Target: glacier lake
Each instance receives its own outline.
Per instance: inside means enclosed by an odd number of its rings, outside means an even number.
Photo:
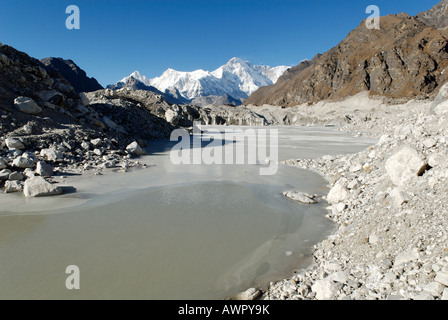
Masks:
[[[148,155],[140,159],[149,167],[124,173],[108,171],[101,175],[68,176],[61,184],[75,187],[77,192],[49,198],[26,198],[17,194],[0,194],[0,299],[224,299],[254,286],[262,286],[291,275],[294,270],[307,267],[312,261],[312,247],[333,231],[334,224],[325,218],[327,202],[320,200],[318,204],[306,205],[291,201],[282,195],[283,191],[296,190],[323,196],[328,192],[325,180],[316,173],[279,164],[275,175],[259,175],[260,164],[226,165],[173,165],[169,153],[175,143],[167,141],[148,142]],[[314,158],[323,156],[357,152],[377,142],[376,140],[349,136],[331,127],[272,127],[279,131],[279,161],[297,158]],[[66,267],[76,265],[80,273],[80,290],[68,290]],[[227,128],[212,127],[219,130]]]

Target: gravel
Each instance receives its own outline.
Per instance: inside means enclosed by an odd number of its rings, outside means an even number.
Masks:
[[[351,116],[352,122],[340,129],[361,136],[366,135],[380,138],[378,143],[357,154],[324,157],[320,159],[298,159],[286,161],[287,165],[313,170],[323,175],[329,183],[330,192],[327,198],[329,204],[327,217],[337,224],[336,232],[314,247],[314,264],[305,270],[300,270],[291,278],[272,283],[262,293],[262,299],[282,300],[287,299],[299,300],[304,299],[331,300],[446,300],[448,295],[448,205],[446,198],[448,191],[448,119],[445,114],[436,116],[430,112],[431,104],[426,101],[394,108],[395,112],[380,110],[385,113],[389,112],[387,117],[359,114]]]

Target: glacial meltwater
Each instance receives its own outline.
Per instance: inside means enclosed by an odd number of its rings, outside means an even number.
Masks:
[[[232,296],[253,286],[262,286],[291,275],[294,271],[311,264],[312,246],[332,232],[334,226],[325,216],[325,200],[313,205],[302,205],[283,197],[282,191],[296,190],[323,196],[328,192],[325,180],[315,172],[279,165],[276,175],[260,175],[260,167],[268,167],[266,163],[236,165],[226,164],[173,165],[169,153],[176,142],[149,142],[148,155],[140,160],[149,166],[145,169],[135,169],[126,173],[106,172],[102,175],[69,176],[61,179],[61,186],[74,186],[78,192],[45,198],[26,198],[18,194],[0,194],[0,299],[221,299]],[[361,151],[375,141],[350,137],[331,128],[301,127],[257,128],[252,129],[279,129],[279,161],[296,158],[308,158]],[[69,265],[79,268],[79,289],[67,290],[66,283],[71,274],[65,271]]]

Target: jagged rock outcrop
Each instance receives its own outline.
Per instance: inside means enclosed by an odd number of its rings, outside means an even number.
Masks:
[[[284,106],[291,106],[307,103],[313,103],[327,99],[340,99],[365,91],[371,94],[400,99],[424,98],[436,92],[448,79],[448,30],[439,30],[427,25],[415,17],[403,13],[396,15],[391,15],[381,18],[381,30],[368,30],[364,21],[344,39],[341,43],[324,54],[315,58],[312,62],[303,63],[287,72],[274,86],[259,89],[246,100],[245,105],[261,105],[266,104]]]
[[[226,94],[222,96],[216,96],[212,95],[208,96],[204,96],[193,99],[191,102],[192,105],[201,106],[218,106],[225,105],[238,106],[242,104],[242,101],[234,98]]]
[[[83,70],[78,66],[71,60],[65,60],[61,58],[56,58],[52,57],[41,59],[40,61],[48,72],[57,72],[61,74],[73,87],[76,92],[89,92],[99,90],[104,88],[99,84],[95,78],[89,78],[84,70]]]

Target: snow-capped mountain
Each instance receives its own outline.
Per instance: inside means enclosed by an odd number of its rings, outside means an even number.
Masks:
[[[239,100],[243,100],[260,87],[274,84],[278,79],[289,67],[287,66],[280,66],[272,68],[268,66],[258,66],[238,58],[232,58],[228,63],[211,72],[203,70],[198,70],[190,72],[183,72],[170,69],[166,70],[161,76],[153,79],[149,79],[137,71],[119,82],[126,83],[129,79],[133,78],[145,84],[145,85],[154,87],[163,92],[177,91],[184,99],[191,100],[201,97],[210,96],[222,96],[227,95]]]
[[[148,78],[141,74],[140,73],[139,71],[134,71],[132,74],[127,77],[126,77],[119,81],[119,82],[124,83],[128,82],[129,79],[134,78],[134,79],[139,81],[146,85],[149,85],[149,81],[150,81]]]

